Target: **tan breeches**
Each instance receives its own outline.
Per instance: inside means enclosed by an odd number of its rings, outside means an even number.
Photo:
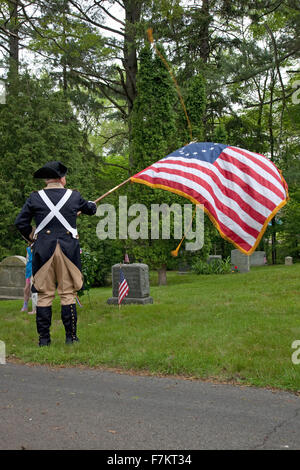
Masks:
[[[33,281],[34,286],[38,292],[38,299],[37,306],[44,307],[53,305],[51,304],[55,296],[56,288],[62,305],[67,305],[74,304],[76,292],[82,287],[82,273],[63,253],[58,242],[56,248],[52,256],[38,271],[35,275]]]

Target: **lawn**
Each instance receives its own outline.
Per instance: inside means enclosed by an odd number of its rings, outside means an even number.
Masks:
[[[108,305],[106,301],[111,295],[111,288],[92,289],[89,294],[82,297],[83,308],[78,308],[78,335],[81,342],[68,347],[64,343],[64,330],[60,318],[60,306],[57,298],[54,303],[51,332],[52,342],[50,347],[38,348],[35,317],[20,312],[22,301],[0,301],[0,340],[5,341],[7,360],[17,359],[27,363],[37,363],[55,365],[82,365],[90,367],[102,366],[134,371],[141,371],[153,374],[166,374],[298,391],[300,391],[300,365],[292,363],[292,343],[300,338],[300,299],[299,295],[300,263],[292,266],[277,265],[252,268],[248,274],[203,275],[168,273],[168,286],[157,286],[155,273],[151,273],[151,294],[154,299],[154,305],[134,305],[122,306],[120,312],[117,306]]]

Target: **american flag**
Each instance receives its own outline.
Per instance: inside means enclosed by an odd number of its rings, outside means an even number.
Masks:
[[[205,211],[215,225],[222,237],[234,244],[241,252],[250,255],[256,248],[269,222],[288,199],[288,189],[285,180],[273,162],[263,155],[236,147],[217,143],[207,142],[203,143],[191,143],[177,150],[133,176],[130,181],[144,184],[154,188],[161,188],[182,195],[194,203],[203,205]]]
[[[129,288],[123,272],[121,268],[120,267],[119,282],[118,303],[120,305],[125,296],[127,296],[129,292]]]

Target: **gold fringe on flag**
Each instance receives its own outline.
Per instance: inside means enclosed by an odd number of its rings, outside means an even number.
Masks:
[[[177,257],[178,255],[178,253],[183,242],[192,225],[194,217],[195,217],[197,209],[197,205],[194,210],[193,216],[190,224],[187,230],[181,240],[179,244],[176,249],[171,251],[171,255],[174,257]]]

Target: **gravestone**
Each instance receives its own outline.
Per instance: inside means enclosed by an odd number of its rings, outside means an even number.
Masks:
[[[250,257],[250,266],[262,266],[266,264],[265,262],[266,256],[264,251],[254,251]]]
[[[0,264],[0,299],[6,300],[15,299],[24,299],[25,276],[26,258],[22,256],[11,256],[4,259]]]
[[[216,261],[222,261],[222,256],[220,255],[209,255],[207,259],[207,263],[210,264]]]
[[[187,263],[180,263],[178,269],[178,274],[186,274],[190,273],[191,269],[190,265]]]
[[[231,263],[233,271],[234,270],[236,266],[238,270],[240,273],[245,273],[249,272],[250,268],[250,258],[249,256],[242,253],[238,250],[237,249],[231,251]]]
[[[120,268],[121,268],[129,288],[128,296],[123,299],[122,304],[153,304],[153,299],[150,295],[149,270],[148,265],[141,263],[133,263],[131,264],[117,264],[112,267],[112,297],[107,300],[107,304],[118,304],[118,296],[119,284]]]
[[[289,256],[287,257],[285,257],[285,265],[292,265],[293,263],[293,258]]]

